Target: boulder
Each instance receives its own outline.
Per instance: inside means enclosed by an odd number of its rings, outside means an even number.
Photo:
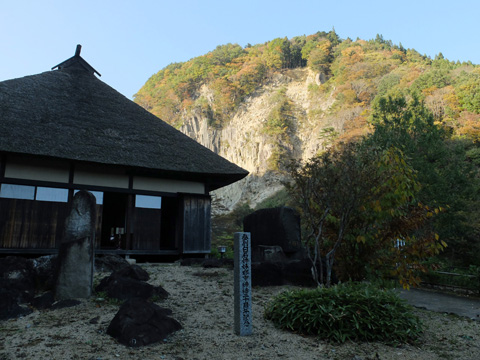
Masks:
[[[95,258],[95,270],[102,272],[111,272],[119,270],[130,265],[122,256],[116,255],[107,254],[107,255],[100,256]]]
[[[164,300],[168,298],[169,294],[163,287],[159,286],[155,286],[154,289],[154,296],[158,297],[159,299]]]
[[[54,303],[55,301],[53,292],[49,291],[41,295],[36,297],[31,301],[31,305],[35,308],[39,310],[42,310],[50,308]]]
[[[284,284],[283,273],[283,267],[282,263],[274,262],[258,262],[256,263],[252,263],[251,267],[252,277],[252,286],[278,286]]]
[[[55,280],[58,263],[57,262],[57,255],[48,255],[46,256],[39,257],[31,260],[35,275],[35,283],[36,291],[46,291],[53,290],[55,285]]]
[[[150,277],[147,271],[137,265],[129,265],[123,267],[116,271],[114,272],[119,276],[124,277],[136,280],[144,281],[148,281]]]
[[[107,328],[107,334],[113,337],[123,345],[134,347],[138,347],[162,341],[170,334],[182,328],[181,323],[168,316],[172,314],[171,310],[162,308],[143,299],[133,298],[123,304]]]
[[[18,294],[14,291],[8,290],[0,287],[0,320],[10,319],[29,314],[33,311],[28,308],[21,306],[17,303],[17,296]]]
[[[25,258],[9,256],[5,258],[0,259],[0,288],[8,291],[15,300],[16,303],[23,303],[31,301],[35,294],[35,272],[31,261]]]
[[[280,207],[276,208],[270,208],[258,210],[250,214],[243,219],[243,226],[244,232],[251,232],[252,261],[260,261],[269,260],[264,257],[265,251],[260,246],[269,247],[281,247],[287,257],[293,257],[297,253],[302,251],[301,237],[300,218],[299,214],[292,208],[288,207]],[[267,256],[271,253],[267,251]]]
[[[109,276],[104,278],[95,289],[96,292],[105,292],[108,297],[122,300],[126,300],[136,298],[148,299],[155,295],[162,299],[166,299],[169,293],[160,287],[155,287],[147,283],[137,279],[122,276],[120,272],[114,272]]]

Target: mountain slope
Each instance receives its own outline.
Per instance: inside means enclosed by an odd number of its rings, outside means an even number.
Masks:
[[[334,142],[352,139],[367,132],[370,107],[379,97],[399,93],[406,95],[417,92],[435,115],[436,120],[458,136],[467,136],[475,140],[480,139],[480,67],[469,63],[455,63],[444,59],[441,53],[433,60],[401,45],[395,45],[379,36],[374,40],[341,40],[334,31],[286,39],[275,39],[264,44],[242,47],[230,44],[219,46],[211,52],[184,63],[171,64],[150,78],[134,97],[136,102],[210,149],[249,171],[251,175],[245,179],[215,193],[217,210],[231,210],[237,203],[248,202],[253,206],[281,188],[282,172],[282,160],[287,158],[308,159]]]

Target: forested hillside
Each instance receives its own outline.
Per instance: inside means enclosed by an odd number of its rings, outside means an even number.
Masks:
[[[411,91],[418,91],[437,120],[443,123],[458,135],[479,138],[478,122],[480,109],[480,68],[470,63],[450,62],[440,53],[433,59],[422,55],[413,49],[405,49],[401,43],[397,45],[385,40],[379,34],[375,40],[341,40],[333,30],[329,32],[319,32],[313,35],[290,38],[278,38],[263,44],[241,46],[236,44],[219,45],[216,49],[203,56],[197,57],[183,63],[173,63],[152,76],[135,96],[135,101],[165,121],[177,127],[181,126],[190,113],[198,113],[207,118],[211,127],[223,127],[248,97],[279,73],[287,69],[308,68],[317,74],[317,82],[309,86],[311,106],[307,115],[310,121],[325,117],[338,117],[345,123],[340,132],[343,137],[353,136],[365,126],[372,102],[378,97],[394,93],[407,93]],[[286,119],[269,122],[266,126],[271,132],[279,132],[288,125]],[[325,111],[320,110],[324,99],[332,95],[335,102]],[[278,112],[288,111],[288,104],[279,105]],[[209,88],[208,97],[201,89],[205,84]]]
[[[342,39],[333,31],[291,38],[278,38],[263,44],[241,46],[236,44],[221,45],[207,54],[182,63],[171,64],[151,77],[135,96],[137,103],[214,151],[250,171],[249,177],[214,194],[216,210],[231,210],[243,204],[254,208],[281,189],[285,173],[284,160],[291,158],[304,161],[323,152],[334,144],[359,139],[366,134],[373,134],[373,146],[385,148],[392,145],[400,149],[421,183],[419,199],[442,210],[437,220],[440,236],[456,245],[448,251],[468,254],[470,248],[479,247],[480,211],[478,169],[480,165],[480,66],[450,61],[440,53],[433,59],[378,36],[371,40]],[[399,124],[404,127],[405,134],[394,127]]]

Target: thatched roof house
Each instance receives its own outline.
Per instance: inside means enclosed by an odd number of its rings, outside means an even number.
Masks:
[[[98,79],[95,70],[80,55],[80,46],[74,56],[56,66],[53,71],[0,82],[0,251],[50,251],[58,246],[65,209],[77,189],[88,189],[96,194],[99,210],[97,249],[101,251],[118,247],[125,253],[146,252],[169,253],[208,252],[210,247],[210,191],[232,183],[246,176],[247,172],[204,147],[151,114]],[[46,226],[45,213],[52,219]]]

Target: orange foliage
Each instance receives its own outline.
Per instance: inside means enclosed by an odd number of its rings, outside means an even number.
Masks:
[[[342,53],[342,65],[345,65],[350,66],[356,63],[363,61],[365,55],[362,47],[360,46],[355,46],[342,50],[341,55]]]
[[[433,94],[438,88],[435,86],[431,86],[431,87],[423,89],[422,92],[425,95],[423,96],[428,96]]]
[[[363,114],[357,116],[353,119],[349,121],[344,123],[344,132],[338,137],[338,141],[347,143],[349,142],[358,140],[369,132],[369,129],[367,125],[367,117]]]
[[[480,114],[472,113],[467,111],[463,111],[460,116],[458,120],[458,127],[456,131],[458,135],[466,137],[476,142],[480,142]]]
[[[405,86],[409,86],[421,75],[422,71],[423,70],[415,66],[414,67],[410,67],[409,70],[402,79],[400,83],[401,85]]]

